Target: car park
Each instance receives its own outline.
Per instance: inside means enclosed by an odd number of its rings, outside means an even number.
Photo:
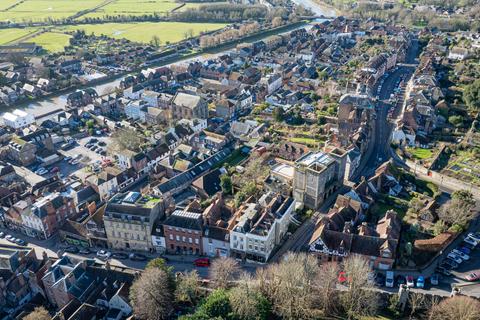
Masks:
[[[415,282],[413,276],[410,275],[406,277],[406,283],[407,287],[411,288],[415,287]]]
[[[439,284],[439,276],[438,274],[434,274],[430,277],[430,281],[431,285],[435,286]]]
[[[101,260],[106,260],[110,258],[112,254],[110,254],[112,253],[105,250],[99,250],[96,254],[98,258],[103,259]]]
[[[465,241],[465,238],[463,242],[462,241],[462,246],[468,248],[470,250],[476,249],[475,248],[475,244],[473,244],[470,242]]]
[[[416,287],[419,288],[424,288],[425,286],[425,278],[423,276],[419,276],[417,279],[416,283]]]
[[[452,260],[456,262],[457,264],[461,264],[463,262],[462,258],[461,258],[453,253],[449,253],[447,256],[447,258]]]
[[[451,251],[453,252],[452,253],[456,255],[457,256],[459,256],[462,260],[466,260],[465,261],[470,259],[470,256],[461,251],[460,251],[456,249],[455,249]]]
[[[466,277],[465,275],[465,280],[470,281],[476,281],[480,279],[480,272],[478,271],[477,271],[469,273]]]

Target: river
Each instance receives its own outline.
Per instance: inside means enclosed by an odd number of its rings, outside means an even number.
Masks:
[[[66,103],[66,98],[70,92],[64,94],[43,99],[37,101],[29,104],[16,106],[14,105],[8,109],[20,108],[34,115],[37,120],[43,120],[49,117],[57,111],[62,111]],[[292,1],[309,9],[316,15],[322,15],[328,17],[335,17],[336,13],[334,9],[325,5],[322,5],[311,0],[292,0]],[[100,96],[107,93],[118,86],[123,76],[106,83],[98,85],[93,87]],[[177,63],[185,62],[189,60],[197,60],[202,59],[202,56],[198,56],[194,58],[191,58],[176,62]]]
[[[311,10],[316,16],[335,17],[337,16],[337,13],[335,9],[325,4],[320,3],[313,0],[292,0],[295,4],[300,5],[301,5],[306,8]]]

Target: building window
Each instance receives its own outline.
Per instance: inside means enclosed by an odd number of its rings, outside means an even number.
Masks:
[[[176,235],[176,241],[180,241],[180,236],[178,235]]]
[[[170,240],[173,240],[174,239],[173,234],[170,234],[169,236]]]
[[[195,244],[199,245],[197,244],[199,244],[199,239],[195,239]]]
[[[192,243],[192,238],[191,237],[187,238],[189,239],[189,243]]]
[[[169,225],[168,230],[171,230],[174,229],[170,226]]]
[[[184,242],[186,242],[186,237],[184,235],[182,238],[183,243]]]

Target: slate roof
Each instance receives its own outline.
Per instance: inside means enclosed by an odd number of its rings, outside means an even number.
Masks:
[[[220,180],[220,176],[224,173],[222,173],[221,169],[218,168],[214,170],[197,179],[192,183],[194,186],[205,191],[208,196],[212,196],[216,194],[217,192],[221,191]]]
[[[201,214],[197,213],[189,212],[178,210],[176,210],[167,218],[163,224],[169,226],[182,228],[191,230],[195,230],[202,231],[202,218]]]

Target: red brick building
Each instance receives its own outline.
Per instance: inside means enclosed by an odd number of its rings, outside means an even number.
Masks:
[[[167,252],[171,254],[193,254],[198,255],[202,253],[202,243],[203,221],[201,213],[196,213],[185,211],[176,210],[167,218],[163,224]]]

